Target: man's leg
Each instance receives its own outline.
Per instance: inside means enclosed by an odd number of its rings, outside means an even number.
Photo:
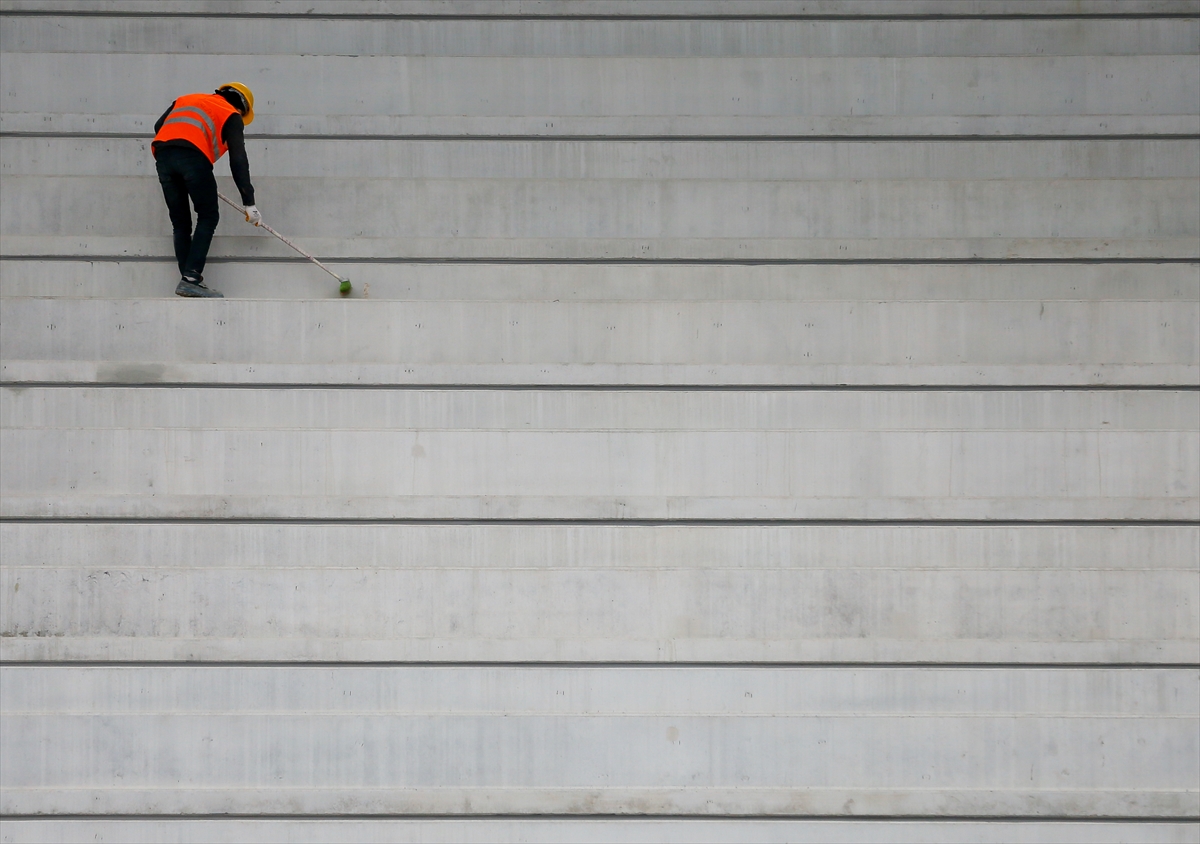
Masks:
[[[166,150],[162,150],[156,162],[156,167],[173,228],[174,250],[181,276],[185,274],[187,261],[192,245],[192,223],[186,181],[183,174],[177,166],[177,158]]]
[[[187,188],[197,215],[196,227],[192,237],[183,275],[201,278],[213,235],[219,220],[219,204],[217,194],[217,186],[211,165],[198,155],[195,163],[190,162],[186,175],[187,179]]]

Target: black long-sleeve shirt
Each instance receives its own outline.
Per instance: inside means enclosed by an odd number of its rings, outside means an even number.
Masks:
[[[235,113],[227,118],[221,130],[221,138],[227,147],[231,172],[244,206],[256,205],[254,190],[250,177],[250,169],[244,141],[244,124],[241,114]],[[197,149],[195,145],[185,139],[172,139],[156,142],[153,146],[182,146],[193,149]],[[168,116],[175,107],[175,101],[170,106],[155,123],[155,134],[159,131]]]

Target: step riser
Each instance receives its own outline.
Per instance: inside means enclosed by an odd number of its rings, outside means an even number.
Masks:
[[[1197,593],[1200,531],[1193,527],[915,527],[370,525],[72,524],[35,522],[0,525],[9,563],[2,572],[5,659],[177,660],[181,659],[384,660],[576,660],[1010,662],[1196,662],[1200,609],[1185,597]]]
[[[571,702],[591,699],[590,688],[616,679],[610,670],[554,669],[539,674],[481,669],[156,669],[92,669],[41,671],[27,710],[8,710],[3,726],[8,753],[4,765],[4,811],[204,811],[218,805],[237,812],[369,810],[461,813],[503,811],[579,812],[586,797],[605,809],[653,803],[661,813],[706,810],[728,814],[793,809],[824,814],[831,799],[854,799],[864,813],[897,806],[915,813],[1027,813],[1036,802],[1042,812],[1081,811],[1109,816],[1192,811],[1195,797],[1168,788],[1188,775],[1197,749],[1192,706],[1185,717],[1157,715],[1174,688],[1195,682],[1195,671],[1156,671],[1139,679],[1137,695],[1147,701],[1134,720],[1118,714],[1093,692],[1086,711],[1063,713],[1062,672],[1029,686],[1010,668],[999,673],[1013,710],[997,712],[993,700],[961,716],[964,700],[939,709],[929,693],[948,681],[965,691],[985,678],[926,676],[910,707],[895,688],[910,672],[859,672],[852,690],[830,692],[831,709],[796,705],[800,689],[846,678],[804,669],[762,676],[718,670],[678,673],[646,668],[639,675],[648,695],[678,702],[662,714],[596,705],[572,714]],[[438,677],[445,691],[470,700],[484,683],[506,698],[513,683],[533,680],[550,710],[521,714],[412,710],[400,688],[423,685],[424,677]],[[760,678],[783,694],[769,717],[694,714],[684,691],[698,681],[753,709]],[[63,688],[88,678],[95,714],[56,710]],[[288,711],[283,703],[297,685],[331,701],[327,710]],[[870,718],[859,714],[859,700],[891,696],[897,708]],[[313,766],[312,759],[360,758],[364,741],[378,762]],[[937,772],[918,789],[911,784],[912,765]],[[1059,747],[1052,771],[1041,763],[1043,748],[1052,740]],[[205,706],[212,699],[255,705],[259,711]],[[96,744],[127,749],[121,758],[96,757]],[[278,773],[268,786],[258,776],[264,756]],[[1095,671],[1090,680],[1102,690],[1114,672]],[[659,752],[613,753],[611,748],[660,748]],[[28,675],[28,669],[7,668],[6,679]],[[473,748],[470,754],[444,753],[446,747]],[[192,698],[181,694],[202,684],[206,689]],[[1137,805],[1121,795],[1137,788]],[[108,787],[115,772],[123,787]],[[47,761],[16,765],[14,759]]]
[[[374,22],[397,16],[421,16],[435,19],[473,17],[488,20],[506,17],[534,20],[545,17],[570,19],[596,17],[623,19],[649,16],[690,20],[707,16],[740,20],[758,15],[770,18],[882,17],[889,21],[949,15],[971,18],[1015,15],[1066,16],[1089,24],[1092,18],[1128,13],[1127,0],[1041,0],[1036,11],[1031,11],[1027,0],[821,0],[815,7],[812,0],[543,0],[533,7],[525,0],[458,0],[451,6],[443,0],[7,0],[5,9],[78,13],[84,11],[148,15],[179,14],[221,16],[243,20],[254,14],[276,20],[317,16],[332,20],[358,15]],[[1144,0],[1135,15],[1151,17],[1191,15],[1194,10],[1191,0]]]
[[[324,256],[425,255],[416,248],[426,239],[440,244],[448,258],[465,252],[458,239],[544,242],[540,254],[547,257],[591,257],[609,241],[646,244],[677,241],[703,248],[699,241],[717,239],[697,258],[722,257],[734,260],[778,256],[755,247],[755,240],[777,241],[785,257],[806,258],[811,240],[909,240],[945,257],[973,257],[962,253],[962,240],[1061,240],[1058,248],[1070,254],[1073,239],[1128,239],[1133,242],[1177,239],[1193,259],[1200,225],[1200,182],[1182,179],[926,181],[662,181],[566,180],[262,179],[255,185],[258,204],[273,212],[269,224]],[[0,234],[13,239],[6,252],[37,248],[36,241],[43,238],[55,253],[72,240],[87,243],[81,253],[121,254],[122,239],[170,238],[171,229],[157,177],[70,177],[10,176],[5,183]],[[249,251],[237,241],[271,242],[271,254],[294,255],[287,247],[247,224],[227,206],[218,233],[236,239],[213,250],[216,255]],[[378,210],[349,224],[346,217],[366,208]],[[162,239],[153,254],[170,255],[170,240]],[[492,245],[493,255],[504,256],[510,244]],[[902,250],[883,257],[925,257]],[[229,182],[221,186],[238,199]]]
[[[551,180],[760,181],[943,180],[1112,179],[1194,179],[1200,176],[1200,140],[997,141],[661,141],[469,140],[451,141],[258,138],[251,134],[246,143],[255,181],[283,178],[365,179],[470,180]],[[4,177],[28,175],[122,177],[155,175],[149,135],[144,138],[0,138]],[[216,167],[217,175],[228,175],[227,158]]]
[[[229,565],[213,571],[130,565],[123,560],[77,569],[6,567],[0,584],[42,596],[7,609],[2,651],[4,660],[190,661],[195,660],[373,661],[673,661],[719,663],[789,662],[1194,664],[1200,656],[1200,613],[1180,597],[1200,590],[1200,575],[1194,571],[931,572],[925,571],[868,571],[840,568],[785,571],[745,566],[735,571],[652,570],[643,572],[576,569],[569,571],[356,568],[295,570]]]
[[[1,319],[5,380],[21,380],[24,363],[60,362],[65,373],[76,360],[106,382],[131,378],[143,363],[158,373],[131,380],[189,380],[211,370],[211,380],[272,381],[271,371],[245,369],[257,365],[295,373],[283,381],[322,382],[335,373],[423,367],[487,371],[526,366],[527,383],[562,383],[564,365],[590,370],[605,365],[660,371],[746,366],[785,377],[788,370],[822,367],[896,369],[899,380],[939,369],[967,372],[973,367],[1012,368],[1007,384],[1046,383],[1030,373],[1111,365],[1162,371],[1166,378],[1193,369],[1200,350],[1200,306],[1195,302],[895,302],[531,303],[352,301],[300,302],[252,300],[193,301],[179,300],[5,300]],[[222,371],[219,365],[240,367],[241,376]],[[692,383],[723,383],[709,374]],[[439,383],[488,383],[450,378]],[[963,383],[981,383],[969,374]]]
[[[485,301],[515,303],[556,302],[691,302],[708,300],[800,302],[995,302],[1063,300],[1191,303],[1200,300],[1200,264],[1072,264],[1042,265],[1005,264],[923,265],[753,265],[420,264],[358,263],[338,265],[337,269],[353,277],[358,293],[375,300]],[[139,299],[173,297],[177,271],[173,257],[152,261],[6,260],[0,266],[0,299],[25,297]],[[205,279],[229,297],[301,300],[340,297],[327,274],[291,261],[254,263],[219,260],[206,265]]]
[[[707,140],[714,138],[797,140],[814,136],[855,139],[937,137],[1120,137],[1125,136],[1186,138],[1200,134],[1200,117],[1193,114],[1123,115],[999,115],[983,114],[872,116],[810,115],[709,116],[703,115],[570,115],[553,117],[517,115],[481,116],[402,114],[386,115],[282,115],[265,113],[256,115],[250,136],[328,136],[477,139],[512,138],[655,140],[674,137]],[[86,111],[68,112],[0,111],[0,132],[27,133],[37,136],[61,134],[90,136],[114,134],[120,137],[152,137],[159,112],[98,114]]]
[[[8,430],[67,429],[177,429],[395,431],[674,431],[828,431],[955,432],[969,430],[999,432],[1188,432],[1200,427],[1200,401],[1194,391],[822,391],[667,391],[417,390],[292,389],[288,390],[80,387],[65,388],[5,388],[0,391],[0,424]]]
[[[300,517],[486,518],[489,512],[535,518],[687,517],[734,518],[1194,519],[1198,511],[1200,455],[1194,432],[1111,433],[935,432],[524,432],[117,430],[4,430],[4,515],[144,515],[281,517],[292,509]]]
[[[4,111],[159,115],[179,94],[192,91],[219,66],[223,77],[252,80],[264,101],[258,110],[274,117],[337,114],[368,115],[543,116],[721,116],[733,134],[740,116],[1139,115],[1195,115],[1200,57],[1193,55],[1166,56],[755,58],[402,57],[370,56],[149,55],[109,53],[5,53],[0,56]],[[45,79],[91,80],[86,86],[45,85]],[[363,86],[362,79],[392,79],[392,84]]]
[[[255,568],[264,575],[279,570],[339,572],[361,568],[402,573],[408,569],[566,574],[576,569],[635,574],[664,570],[690,571],[700,575],[731,575],[744,568],[798,573],[831,570],[929,575],[938,573],[988,575],[1140,573],[1148,579],[1162,572],[1196,572],[1200,546],[1200,529],[1194,526],[1064,525],[984,526],[893,525],[881,526],[680,525],[332,524],[254,524],[76,523],[35,521],[0,523],[0,535],[26,572],[134,565],[164,571],[210,573]]]
[[[7,19],[0,38],[0,50],[7,52],[83,52],[105,50],[115,53],[183,54],[189,53],[284,55],[537,56],[670,56],[751,57],[1016,55],[1020,56],[1185,54],[1194,51],[1200,28],[1196,20],[1000,20],[982,29],[977,21],[786,21],[521,20],[322,20],[85,18],[66,16]]]
[[[635,666],[319,666],[6,666],[0,701],[12,713],[82,715],[92,712],[203,714],[256,706],[283,715],[440,711],[455,716],[492,715],[505,710],[516,716],[614,716],[637,713],[651,716],[752,717],[787,712],[814,717],[824,714],[992,716],[1085,718],[1098,716],[1170,718],[1200,715],[1194,668],[1147,667],[1138,671],[1102,667],[1013,669],[1009,667]]]
[[[964,841],[997,842],[1085,842],[1089,844],[1174,844],[1181,841],[1181,824],[1171,821],[1028,821],[892,820],[753,818],[709,820],[620,818],[528,819],[491,818],[385,819],[251,819],[75,820],[65,819],[7,820],[5,826],[15,840],[29,844],[90,844],[97,839],[135,844],[159,844],[166,839],[183,844],[210,844],[214,841],[287,841],[321,840],[357,844],[491,844],[496,841],[520,841],[529,844],[600,844],[614,840],[630,842],[689,842],[702,840],[711,844],[744,844],[747,840],[771,844],[857,844],[879,834],[885,823],[889,834],[925,844],[960,844]]]

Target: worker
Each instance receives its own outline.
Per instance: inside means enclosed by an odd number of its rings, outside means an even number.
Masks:
[[[231,82],[217,88],[213,94],[190,94],[177,98],[155,124],[155,135],[151,147],[173,229],[175,254],[182,277],[174,293],[186,297],[223,298],[222,294],[204,285],[202,274],[213,235],[219,219],[217,186],[213,173],[215,162],[228,150],[231,171],[245,208],[246,220],[257,226],[263,220],[256,206],[244,141],[244,127],[254,120],[254,98],[250,88],[239,82]],[[193,233],[189,196],[197,217]]]

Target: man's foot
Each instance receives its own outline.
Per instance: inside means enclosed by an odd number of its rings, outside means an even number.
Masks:
[[[224,298],[222,293],[206,287],[203,283],[202,277],[198,276],[183,276],[176,289],[175,294],[182,297],[205,298]]]

